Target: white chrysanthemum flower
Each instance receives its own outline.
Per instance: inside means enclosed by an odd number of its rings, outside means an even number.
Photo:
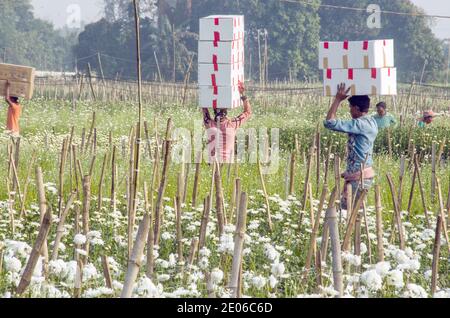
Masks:
[[[426,272],[425,270],[424,276],[427,281],[431,281],[432,275],[432,270],[427,270]]]
[[[157,287],[150,279],[144,275],[137,283],[137,285],[135,289],[136,293],[141,297],[152,298],[158,298],[162,297],[163,291],[163,286],[159,283]]]
[[[409,284],[406,286],[407,290],[403,293],[403,297],[408,298],[428,298],[428,295],[424,288],[418,285],[414,284]]]
[[[449,289],[441,290],[436,292],[433,296],[433,298],[450,298],[450,287]]]
[[[258,276],[254,276],[251,281],[252,285],[257,289],[259,290],[263,288],[266,284],[267,283],[267,279],[260,275]]]
[[[94,265],[90,263],[87,263],[83,268],[83,281],[88,281],[92,279],[96,279],[98,277],[98,273]]]
[[[265,251],[265,255],[270,259],[268,260],[274,261],[278,260],[280,256],[280,254],[271,244],[267,243],[264,245]]]
[[[342,260],[347,263],[354,266],[360,266],[361,264],[361,257],[353,254],[349,252],[342,252]]]
[[[158,275],[157,279],[159,282],[163,282],[168,280],[170,279],[170,275],[166,274],[161,274],[159,275]]]
[[[224,233],[220,238],[220,242],[218,248],[218,252],[223,253],[227,253],[231,255],[233,255],[234,249],[234,242],[233,235],[230,233]]]
[[[284,273],[285,271],[285,267],[283,263],[280,263],[276,262],[272,264],[271,272],[273,276],[277,277],[281,277]]]
[[[382,277],[386,276],[391,268],[390,262],[380,262],[375,265],[375,269],[380,276]]]
[[[387,276],[387,283],[389,286],[393,286],[397,289],[400,289],[404,287],[404,281],[403,272],[399,270],[393,270],[389,272]]]
[[[269,284],[272,289],[275,288],[278,283],[278,281],[275,276],[271,275],[270,274],[269,280]]]
[[[85,244],[87,239],[85,235],[79,233],[74,236],[74,244],[79,245]]]
[[[382,279],[380,275],[378,274],[376,270],[368,270],[361,274],[360,280],[369,290],[374,291],[380,290],[382,286]]]
[[[214,268],[211,273],[211,280],[214,285],[215,285],[219,284],[222,280],[224,276],[224,272],[217,268]]]
[[[10,256],[5,256],[4,259],[4,264],[6,271],[16,273],[20,272],[22,268],[22,264],[21,264],[20,260],[13,256],[9,257]]]

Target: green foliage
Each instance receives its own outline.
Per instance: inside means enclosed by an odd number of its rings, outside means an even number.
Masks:
[[[65,38],[53,29],[52,24],[34,18],[31,4],[29,0],[21,0],[11,1],[9,0],[0,2],[0,48],[7,48],[6,55],[6,62],[14,64],[21,64],[33,66],[39,69],[54,70],[60,70],[72,59],[71,48],[73,44],[70,40],[70,37]]]

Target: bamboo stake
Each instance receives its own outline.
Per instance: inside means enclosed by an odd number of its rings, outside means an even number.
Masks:
[[[439,268],[440,246],[441,244],[440,240],[442,227],[442,220],[441,215],[437,215],[437,221],[435,233],[435,238],[433,248],[432,272],[431,285],[431,294],[434,295],[436,291],[437,283]]]
[[[400,159],[400,166],[399,181],[398,200],[399,204],[399,208],[401,209],[403,205],[403,182],[405,171],[405,161],[406,159],[404,155],[402,155]]]
[[[436,182],[436,145],[433,141],[432,146],[432,156],[431,161],[432,159],[431,166],[432,170],[431,179],[431,199],[433,203],[435,202],[435,198]]]
[[[333,282],[334,288],[338,293],[338,297],[343,297],[343,273],[341,255],[341,250],[339,234],[339,230],[337,222],[337,214],[335,205],[334,201],[330,200],[330,204],[331,203],[326,212],[326,221],[329,225],[330,238],[331,244],[332,256]],[[333,192],[336,192],[336,188]],[[364,194],[360,197],[364,197]]]
[[[424,210],[425,217],[427,224],[428,227],[430,227],[430,224],[428,216],[428,212],[426,204],[424,192],[422,182],[421,180],[420,169],[418,162],[418,158],[419,157],[415,156],[414,163],[417,173],[417,177],[419,185],[420,192],[422,201],[422,205]]]
[[[207,196],[204,201],[204,206],[203,213],[201,221],[199,238],[198,249],[200,250],[205,246],[206,240],[206,235],[207,227],[209,219],[210,207],[211,209],[210,203],[211,201],[209,196]]]
[[[269,229],[271,232],[273,229],[271,217],[270,206],[269,201],[269,197],[267,193],[266,187],[264,179],[262,172],[261,165],[259,158],[258,159],[258,170],[262,187],[265,201],[266,207],[267,218]]]
[[[192,207],[196,207],[198,191],[198,187],[200,176],[200,172],[202,157],[202,153],[200,150],[197,155],[197,157],[195,167],[195,172],[193,189],[192,198]]]
[[[151,220],[150,216],[147,212],[140,224],[133,247],[132,252],[129,258],[128,263],[128,267],[123,288],[121,294],[121,298],[131,298],[133,289],[134,283],[138,275],[141,264],[142,255],[144,251],[145,247],[146,239],[147,238]]]
[[[188,266],[190,267],[192,266],[196,255],[198,250],[199,242],[199,238],[195,237],[194,237],[191,242],[190,251],[188,259]]]
[[[170,157],[169,157],[171,149],[171,144],[170,135],[172,127],[172,121],[170,117],[167,123],[166,136],[165,147],[163,168],[162,173],[160,185],[159,187],[157,199],[155,207],[155,219],[154,238],[154,242],[157,246],[159,243],[160,230],[161,222],[161,213],[164,193],[167,185],[167,177],[170,161]]]
[[[376,184],[375,189],[375,198],[376,206],[375,204],[376,212],[376,226],[377,246],[377,250],[378,262],[383,262],[384,260],[383,234],[383,227],[382,212],[381,197],[380,186]]]
[[[417,168],[414,164],[413,178],[412,176],[412,183],[409,197],[407,210],[408,216],[408,220],[410,220],[411,210],[414,193],[414,191],[417,175]],[[413,161],[415,160],[414,158]]]
[[[439,216],[441,217],[442,229],[444,236],[446,240],[449,254],[450,254],[450,245],[449,236],[447,230],[447,225],[446,223],[444,211],[445,211],[444,206],[442,194],[441,186],[439,178],[436,178],[436,185],[438,190],[439,208]]]
[[[290,195],[294,195],[294,184],[295,172],[296,154],[294,151],[291,155],[290,168],[289,189],[289,193]]]
[[[103,254],[102,256],[101,254],[102,265],[105,282],[107,288],[111,289],[113,288],[111,275],[110,271],[109,262],[107,256]]]
[[[356,218],[357,218],[359,211],[361,205],[364,201],[367,195],[367,189],[363,189],[360,193],[355,205],[353,206],[353,210],[350,216],[349,220],[342,245],[342,250],[345,251],[349,251],[350,247],[350,242],[353,231],[355,227]]]
[[[243,192],[240,199],[240,206],[236,228],[235,237],[234,255],[233,256],[231,276],[229,287],[232,292],[232,296],[234,299],[237,295],[239,286],[239,273],[241,268],[242,252],[244,243],[244,239],[246,228],[247,206],[247,193]]]
[[[47,211],[48,204],[45,195],[45,189],[43,180],[43,176],[42,172],[41,167],[36,167],[35,171],[36,179],[36,184],[38,192],[39,205],[40,215],[40,222],[42,223],[43,220]],[[47,242],[45,239],[41,251],[44,258],[44,263],[47,264],[48,262],[48,251]]]
[[[31,281],[32,276],[35,267],[39,259],[42,249],[45,244],[46,239],[50,229],[51,223],[51,209],[49,206],[42,220],[40,228],[35,242],[29,258],[16,291],[17,294],[22,294],[29,285]]]
[[[392,199],[394,208],[395,218],[397,226],[398,232],[399,237],[400,249],[404,250],[405,248],[404,234],[399,205],[397,200],[398,196],[397,196],[396,192],[392,178],[389,173],[386,176],[388,181],[391,192]]]
[[[181,265],[184,261],[183,252],[183,245],[182,224],[182,220],[181,216],[182,212],[181,201],[180,197],[176,196],[178,197],[174,198],[174,203],[176,215],[176,235],[177,247],[178,261]]]
[[[21,213],[20,215],[21,217],[25,215],[25,205],[28,188],[30,181],[32,170],[34,166],[36,159],[36,152],[34,149],[30,163],[28,167],[27,173],[26,180],[24,187],[23,197],[21,209]]]
[[[51,261],[56,261],[58,256],[59,249],[59,245],[64,234],[64,226],[66,218],[74,201],[76,197],[77,193],[75,190],[74,192],[72,192],[66,205],[65,208],[62,213],[57,227],[55,240],[54,242],[53,251],[51,257]]]
[[[82,215],[82,219],[83,235],[87,237],[87,235],[89,231],[89,213],[90,207],[91,185],[91,177],[87,174],[83,179],[83,200]],[[88,260],[89,252],[89,240],[87,238],[84,246],[83,244],[83,248],[86,253],[86,254],[83,258],[83,262],[82,260],[83,265],[86,265]]]
[[[305,264],[305,271],[308,272],[310,268],[312,259],[314,252],[316,249],[316,240],[318,233],[320,224],[321,214],[326,197],[328,193],[328,187],[325,183],[322,190],[322,192],[318,209],[311,234],[310,235],[310,242],[308,251]],[[331,197],[330,202],[334,202],[335,198]],[[335,193],[333,193],[334,197]]]
[[[222,182],[220,174],[220,168],[218,163],[217,160],[214,163],[215,167],[214,174],[215,191],[216,203],[216,209],[218,229],[219,237],[221,237],[224,232],[224,227],[225,223],[224,216],[223,204],[222,187]]]
[[[103,201],[103,188],[104,176],[107,163],[108,155],[108,153],[106,153],[104,157],[99,184],[98,189],[98,196],[97,209],[100,211],[102,207]]]

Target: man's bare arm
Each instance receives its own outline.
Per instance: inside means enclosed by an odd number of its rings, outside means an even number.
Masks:
[[[339,107],[342,102],[348,98],[348,92],[349,94],[351,88],[346,89],[345,83],[341,83],[343,84],[338,85],[338,91],[336,95],[335,99],[330,108],[327,115],[326,120],[333,120],[337,118],[336,114]]]

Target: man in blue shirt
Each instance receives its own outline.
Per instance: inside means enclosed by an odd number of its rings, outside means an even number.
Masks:
[[[346,171],[341,175],[345,180],[345,184],[343,198],[341,198],[341,205],[343,209],[347,209],[346,198],[347,183],[352,185],[352,193],[358,197],[361,184],[361,171],[362,175],[363,185],[364,189],[368,189],[372,186],[375,175],[373,168],[373,161],[372,157],[373,153],[373,145],[378,133],[378,127],[374,118],[369,116],[370,100],[369,96],[353,96],[349,98],[350,112],[352,120],[345,120],[337,119],[336,113],[342,102],[348,99],[348,95],[350,88],[346,90],[345,84],[338,85],[338,92],[324,122],[325,128],[335,131],[348,134],[348,147],[347,166]]]

